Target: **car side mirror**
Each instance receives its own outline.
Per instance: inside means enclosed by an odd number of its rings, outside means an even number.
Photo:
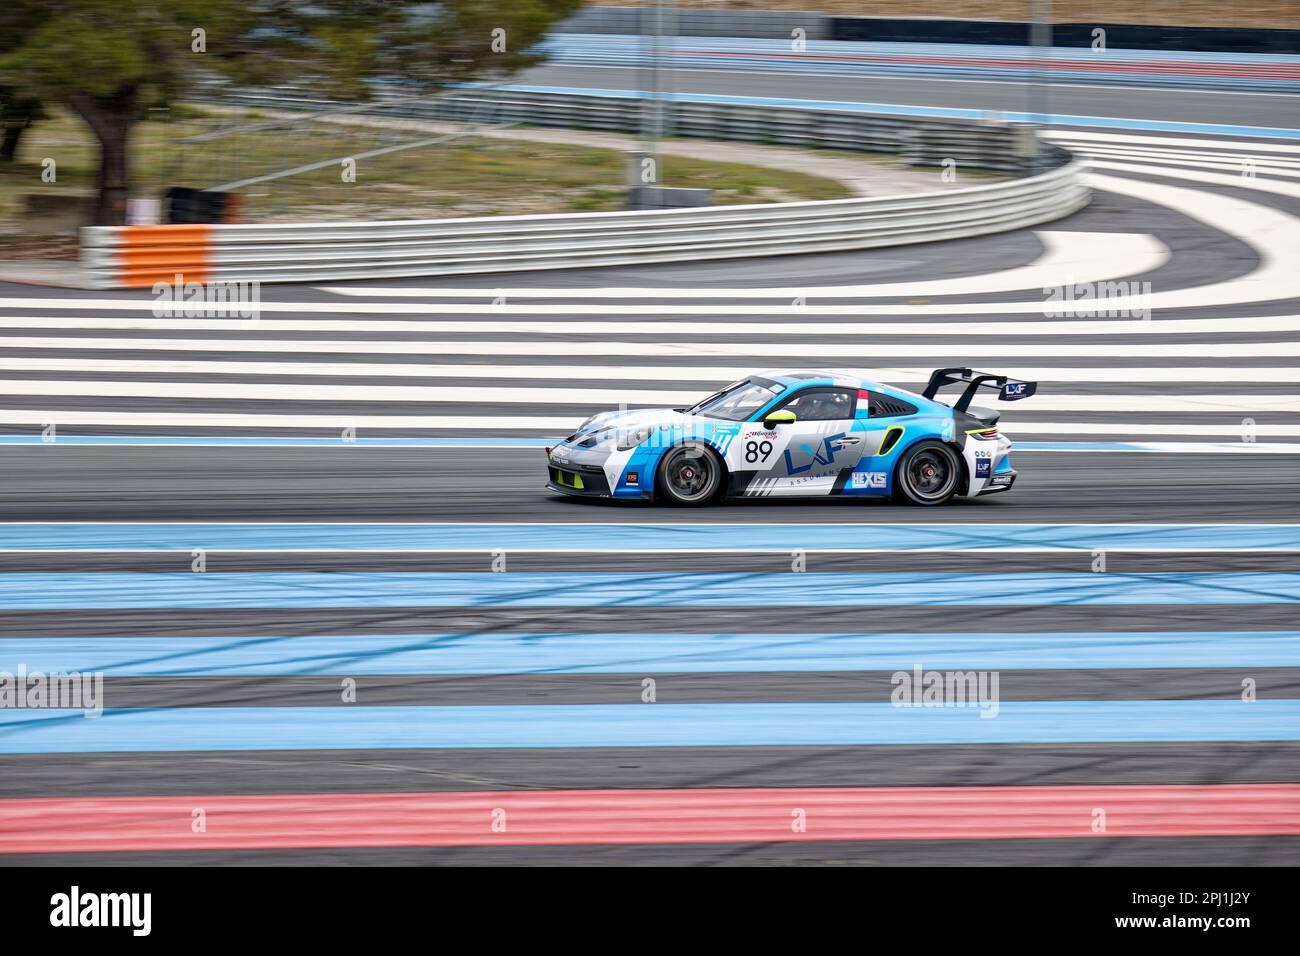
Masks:
[[[794,412],[787,410],[779,410],[771,413],[763,419],[763,424],[769,431],[780,425],[786,425],[796,423],[797,417]]]

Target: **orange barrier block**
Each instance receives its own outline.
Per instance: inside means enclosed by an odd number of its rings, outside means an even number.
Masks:
[[[118,233],[119,247],[117,251],[118,266],[117,283],[119,287],[128,288],[150,287],[157,282],[180,282],[207,282],[212,275],[212,226],[205,224],[188,225],[127,226]]]

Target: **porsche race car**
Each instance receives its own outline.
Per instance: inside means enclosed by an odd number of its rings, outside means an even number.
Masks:
[[[981,388],[996,389],[1002,402],[1033,396],[1038,385],[968,368],[935,369],[922,395],[853,376],[817,371],[782,371],[748,376],[688,408],[605,412],[591,416],[567,439],[546,450],[550,489],[566,495],[649,500],[683,506],[698,506],[727,497],[830,496],[888,497],[917,505],[939,505],[957,496],[972,497],[1010,490],[1018,477],[1009,460],[1010,441],[998,431],[998,412],[970,404]],[[951,406],[938,400],[939,391],[950,384],[965,386]]]

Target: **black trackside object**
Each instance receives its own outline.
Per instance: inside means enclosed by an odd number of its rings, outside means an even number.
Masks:
[[[1037,383],[1012,379],[1004,375],[973,370],[969,368],[945,368],[933,370],[923,394],[926,399],[934,400],[940,389],[950,384],[962,384],[967,386],[952,407],[958,412],[966,412],[971,402],[981,387],[998,389],[1000,401],[1013,401],[1026,398],[1036,393]]]

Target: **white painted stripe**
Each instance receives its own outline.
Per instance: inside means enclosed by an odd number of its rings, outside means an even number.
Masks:
[[[580,333],[595,331],[654,331],[661,328],[686,331],[701,327],[700,322],[682,322],[675,326],[658,321],[570,322],[568,316],[736,316],[742,320],[703,325],[710,332],[756,334],[757,326],[745,324],[744,319],[760,316],[792,318],[817,317],[988,314],[1041,314],[1050,306],[1045,297],[1029,302],[871,305],[809,303],[801,305],[691,303],[687,304],[566,304],[546,303],[518,304],[362,302],[334,303],[296,302],[262,302],[258,307],[262,313],[329,313],[482,316],[481,320],[287,319],[242,319],[234,316],[238,308],[219,303],[208,307],[213,317],[153,316],[128,317],[0,315],[0,328],[178,329],[364,331],[513,331]],[[781,326],[796,331],[830,329],[837,334],[928,334],[934,329],[957,329],[962,334],[1056,334],[1109,334],[1117,330],[1177,331],[1172,322],[1201,322],[1185,331],[1233,331],[1237,323],[1257,323],[1248,332],[1300,327],[1300,316],[1290,315],[1266,318],[1153,321],[1102,318],[1079,322],[1042,318],[1035,322],[991,321],[968,323],[809,323]],[[42,299],[0,299],[0,308],[106,311],[148,311],[152,300]],[[503,321],[507,316],[546,317],[533,322]],[[1192,302],[1177,306],[1235,304],[1218,302]],[[1186,290],[1190,293],[1213,288],[1208,285]],[[1159,295],[1183,294],[1180,290]],[[1250,208],[1266,208],[1243,202]]]
[[[1133,160],[1139,162],[1141,170],[1156,175],[1161,175],[1165,167],[1177,167],[1213,170],[1230,170],[1240,178],[1237,185],[1246,188],[1252,188],[1254,182],[1245,178],[1245,171],[1248,167],[1240,161],[1212,162],[1200,159],[1156,158],[1133,157],[1123,153],[1112,153],[1108,151],[1089,151],[1085,154],[1090,158],[1090,168],[1105,168],[1120,169],[1125,167],[1118,165],[1113,165],[1105,160]],[[1265,167],[1261,165],[1254,168],[1254,172],[1261,175],[1289,178],[1300,178],[1300,169],[1292,170]]]
[[[1152,144],[1161,146],[1188,147],[1201,150],[1218,149],[1240,152],[1260,153],[1264,152],[1300,155],[1300,145],[1284,143],[1226,139],[1192,138],[1169,136],[1153,136],[1104,132],[1093,130],[1082,131],[1066,130],[1047,130],[1039,134],[1053,141],[1087,144],[1097,142],[1110,142],[1124,144]]]
[[[1062,447],[1052,448],[1051,452],[1091,453],[1122,452],[1143,452],[1186,454],[1277,454],[1300,455],[1300,443],[1264,442],[1171,442],[1134,442],[1124,448],[1089,447],[1086,442],[1080,442],[1078,448]],[[1045,450],[1021,448],[1021,452],[1036,452]]]
[[[319,376],[348,376],[566,380],[735,381],[763,370],[751,367],[699,365],[564,365],[428,364],[342,362],[313,363],[295,362],[196,361],[83,358],[0,358],[0,371],[37,371],[115,373]],[[1019,378],[1061,382],[1291,382],[1300,386],[1300,366],[1052,367],[1018,366],[998,370]],[[821,367],[824,371],[892,383],[926,383],[934,366]],[[519,347],[518,354],[530,351]]]
[[[446,415],[410,416],[348,416],[344,415],[217,413],[50,411],[0,408],[0,424],[26,426],[83,426],[203,428],[304,428],[339,429],[350,426],[360,429],[448,429],[499,432],[506,431],[540,431],[558,435],[567,434],[582,421],[583,416],[468,416]],[[1025,422],[1018,426],[1004,422],[999,426],[1014,438],[1035,435],[1116,436],[1131,435],[1194,435],[1201,439],[1223,438],[1240,441],[1241,427],[1228,424],[1153,424],[1114,422]],[[1255,427],[1257,437],[1300,437],[1300,424],[1260,424]]]
[[[1223,437],[1240,442],[1243,430],[1241,425],[1212,423],[1181,423],[1073,422],[1058,423],[1021,421],[1016,423],[1013,416],[999,422],[999,429],[1010,434],[1012,438],[1036,435],[1113,436],[1136,435],[1191,435],[1206,439]],[[1300,437],[1300,424],[1260,423],[1255,425],[1253,431],[1257,437]]]
[[[1226,167],[1240,170],[1248,160],[1259,170],[1275,171],[1278,175],[1287,175],[1287,171],[1300,169],[1300,160],[1270,158],[1253,156],[1247,149],[1236,155],[1224,153],[1212,153],[1177,150],[1139,149],[1102,145],[1079,145],[1071,147],[1076,153],[1087,156],[1098,156],[1147,162],[1161,163],[1178,161],[1197,165],[1204,164],[1210,167]]]
[[[651,389],[475,386],[322,385],[234,382],[225,383],[5,380],[0,382],[0,394],[41,396],[128,397],[167,399],[206,399],[280,401],[425,402],[449,402],[478,404],[489,402],[525,405],[560,404],[589,404],[606,408],[628,405],[689,405],[707,396],[707,391],[675,391]]]
[[[697,299],[704,296],[733,299],[932,296],[998,293],[1059,285],[1069,281],[1105,281],[1152,271],[1169,260],[1170,250],[1154,236],[1141,234],[1044,231],[1035,233],[1044,246],[1044,255],[1028,265],[979,275],[925,281],[829,286],[736,288],[618,287],[588,288],[468,288],[323,286],[324,291],[349,297],[454,298],[545,298],[570,297],[588,299]]]
[[[767,326],[735,321],[720,322],[655,320],[571,321],[559,318],[531,320],[423,321],[262,319],[256,322],[222,318],[0,317],[0,328],[19,329],[35,328],[98,331],[214,331],[255,335],[283,331],[398,333],[506,333],[544,336],[562,334],[612,337],[621,334],[657,334],[667,338],[696,335],[761,337],[765,334],[800,335],[987,336],[1082,335],[1260,333],[1300,331],[1300,315],[1190,319],[1040,319],[1036,321],[926,322],[818,322],[796,321],[809,315],[845,315],[863,307],[809,306],[803,310],[757,306],[638,306],[634,314],[784,316],[792,321]],[[518,306],[509,311],[527,315],[616,313],[619,307],[594,307]],[[0,346],[22,347],[24,342],[57,342],[71,339],[0,338]],[[457,310],[487,315],[489,307],[461,305]],[[300,340],[294,344],[299,351],[317,347],[320,342]],[[124,342],[149,340],[106,339],[122,347]],[[219,345],[236,340],[211,339]],[[1048,303],[1033,303],[1040,312]],[[784,349],[786,344],[773,344],[771,349]],[[949,311],[960,311],[964,306],[951,306]]]
[[[216,383],[45,380],[0,380],[0,394],[41,396],[132,397],[171,399],[224,399],[282,401],[348,401],[514,403],[522,406],[544,404],[589,404],[606,408],[624,405],[689,405],[705,396],[696,391],[676,391],[652,389],[436,385],[430,386],[224,382]],[[1027,400],[1018,407],[1036,410],[1190,412],[1238,412],[1249,415],[1267,412],[1300,412],[1300,395],[1236,394],[1123,395],[1056,394],[1048,392]]]
[[[809,343],[725,342],[652,342],[524,340],[502,341],[198,339],[169,339],[0,337],[0,348],[100,351],[205,351],[277,354],[393,354],[436,357],[449,355],[654,356],[684,357],[746,356],[843,359],[849,357],[917,356],[928,352],[966,358],[1023,356],[1134,357],[1288,357],[1300,355],[1300,342],[1114,343],[1019,343],[1000,340],[895,343],[818,341]],[[1115,323],[1123,330],[1140,333],[1154,326],[1183,324],[1171,321],[1162,323]],[[1278,329],[1257,330],[1300,332],[1300,319],[1282,316]],[[1221,320],[1187,320],[1187,324],[1216,323]],[[1188,332],[1214,332],[1199,325]],[[963,325],[957,334],[970,334],[969,327]],[[1242,319],[1243,324],[1264,320]]]

